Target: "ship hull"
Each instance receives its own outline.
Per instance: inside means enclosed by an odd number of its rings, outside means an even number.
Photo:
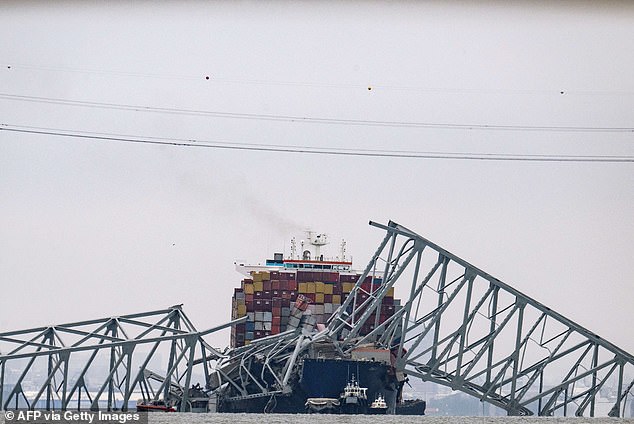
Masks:
[[[326,398],[339,399],[344,388],[353,374],[362,387],[367,387],[368,398],[373,399],[380,393],[394,395],[385,397],[389,407],[395,410],[396,388],[396,380],[389,372],[391,367],[383,363],[372,361],[362,361],[335,359],[304,359],[298,378],[291,393],[282,395],[265,396],[256,398],[240,399],[227,398],[219,400],[218,412],[253,413],[302,413],[307,412],[306,403],[309,398]],[[338,411],[328,411],[345,414],[367,414],[369,408],[367,402],[353,405],[342,401]]]

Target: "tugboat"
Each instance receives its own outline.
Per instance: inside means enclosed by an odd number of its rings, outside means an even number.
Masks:
[[[367,408],[367,388],[363,387],[360,387],[353,374],[350,382],[348,382],[340,396],[341,412],[345,414],[364,414]]]
[[[373,401],[368,410],[368,414],[374,415],[385,414],[387,413],[388,406],[384,398],[381,393],[378,393],[376,399]]]

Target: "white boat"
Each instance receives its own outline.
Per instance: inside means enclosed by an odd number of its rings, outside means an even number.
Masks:
[[[367,406],[367,388],[359,386],[359,382],[355,380],[355,377],[353,373],[352,379],[348,382],[340,396],[342,412],[345,413],[363,413]]]
[[[368,411],[369,414],[386,414],[388,407],[388,406],[384,398],[381,393],[378,393],[376,398],[372,403],[369,408]]]

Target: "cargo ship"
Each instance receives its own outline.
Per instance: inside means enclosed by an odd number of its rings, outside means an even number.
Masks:
[[[350,314],[361,314],[363,309],[354,310],[352,305],[361,304],[382,287],[382,275],[376,272],[368,275],[352,269],[352,261],[346,258],[346,241],[341,241],[339,257],[325,258],[320,249],[328,243],[326,235],[307,232],[306,240],[291,240],[290,255],[276,253],[262,265],[248,265],[242,262],[236,262],[236,269],[243,277],[240,286],[234,289],[232,301],[232,319],[242,322],[232,327],[229,353],[215,372],[210,375],[208,389],[217,394],[217,412],[332,413],[348,413],[359,414],[374,413],[369,409],[374,400],[380,398],[385,404],[387,413],[424,414],[425,401],[407,405],[400,403],[405,377],[395,372],[395,352],[369,341],[349,352],[343,352],[328,334],[328,324],[334,313],[341,309],[356,284],[364,289],[356,292],[357,299],[346,307]],[[394,315],[401,307],[399,299],[395,299],[393,287],[384,292],[381,304],[360,326],[358,337],[363,338]],[[353,408],[344,395],[351,382],[363,390],[364,396]]]

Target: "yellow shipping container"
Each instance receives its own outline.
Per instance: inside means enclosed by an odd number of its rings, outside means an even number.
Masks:
[[[338,305],[342,304],[341,303],[341,295],[332,295],[332,303]]]
[[[307,283],[303,282],[299,282],[301,283],[298,283],[298,292],[302,294],[304,294],[308,293],[307,290]]]
[[[316,293],[315,296],[315,302],[318,304],[323,304],[324,302],[324,294],[322,293]]]
[[[259,292],[263,291],[263,282],[261,281],[255,281],[255,278],[254,280],[253,287],[255,292]]]
[[[315,282],[307,282],[307,293],[316,293],[316,286]]]
[[[322,282],[315,282],[315,293],[324,293],[324,283]]]
[[[325,283],[324,285],[324,289],[323,293],[326,294],[333,294],[333,285],[331,284]]]
[[[238,318],[246,316],[247,311],[246,309],[246,305],[238,305],[237,310],[237,316]]]
[[[245,340],[245,346],[250,344],[251,342],[251,340]]]
[[[394,297],[394,287],[390,287],[387,292],[387,297]]]
[[[267,271],[263,271],[259,273],[262,275],[262,280],[268,281],[269,279],[270,281],[270,272]]]
[[[345,293],[350,293],[354,287],[354,283],[346,282],[345,281],[342,285],[342,291]]]
[[[253,283],[245,283],[243,289],[245,294],[248,294],[253,295],[254,293],[254,287]]]
[[[253,272],[251,273],[254,283],[257,282],[261,282],[263,281],[262,274],[258,272]]]

